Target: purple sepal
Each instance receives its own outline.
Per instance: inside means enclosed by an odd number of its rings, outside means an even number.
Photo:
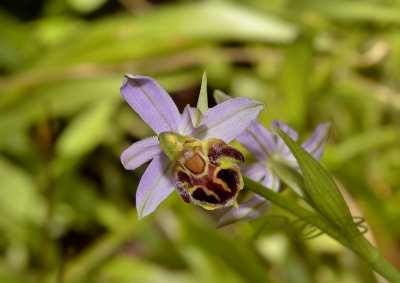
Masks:
[[[274,138],[270,132],[264,127],[255,119],[250,124],[246,130],[240,135],[237,137],[237,141],[246,146],[247,149],[255,156],[259,159],[264,159],[268,157],[271,153],[275,151],[275,142]]]
[[[319,124],[314,131],[314,132],[310,138],[302,144],[302,147],[308,152],[317,160],[319,161],[321,158],[328,139],[330,127],[330,123],[322,123],[324,124]]]
[[[162,152],[160,147],[159,142],[157,137],[150,137],[137,142],[128,147],[121,155],[121,161],[126,170],[133,170],[140,166],[144,163],[152,159],[156,156]]]
[[[171,176],[170,177],[171,164],[168,158],[165,154],[161,154],[154,158],[147,168],[142,177],[139,183],[138,188],[136,194],[136,206],[138,213],[139,220],[141,219],[154,211],[162,201],[164,201],[174,190],[174,185]]]
[[[198,128],[196,128],[192,134],[195,137],[200,139],[217,138],[229,143],[239,135],[247,128],[251,121],[257,117],[261,109],[264,108],[264,104],[261,103],[248,98],[241,97],[229,100],[215,106],[204,113],[203,119]]]
[[[121,93],[124,98],[136,113],[158,134],[165,131],[176,131],[177,129],[180,118],[180,114],[174,102],[165,90],[152,78],[143,76],[135,75],[135,76],[127,74],[124,78],[121,88]]]

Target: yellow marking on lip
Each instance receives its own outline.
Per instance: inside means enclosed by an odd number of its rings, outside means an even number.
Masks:
[[[199,188],[203,190],[207,196],[214,196],[219,203],[221,200],[221,199],[215,192],[211,190],[206,187],[204,187],[200,186]]]
[[[224,166],[222,167],[221,165],[222,168],[219,170],[215,170],[213,175],[213,179],[215,183],[220,184],[224,190],[228,192],[232,192],[232,190],[225,181],[217,177],[218,173],[223,169],[227,169],[232,170],[239,175],[241,174],[236,170],[238,169],[231,168]],[[239,182],[238,191],[242,189],[240,189],[240,184]]]

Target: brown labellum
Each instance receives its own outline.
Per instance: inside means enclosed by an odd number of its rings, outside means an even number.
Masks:
[[[230,146],[221,140],[215,139],[210,139],[203,141],[189,139],[183,143],[183,150],[177,155],[173,174],[177,191],[185,202],[192,202],[207,209],[212,209],[236,204],[236,198],[238,193],[243,187],[243,181],[239,169],[239,164],[244,162],[244,158],[241,152]]]

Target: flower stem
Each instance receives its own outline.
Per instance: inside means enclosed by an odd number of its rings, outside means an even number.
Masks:
[[[355,252],[358,256],[369,264],[372,269],[393,283],[400,283],[400,272],[397,270],[385,260],[378,250],[369,243],[361,233],[354,235],[346,235],[343,233],[347,230],[339,228],[319,214],[308,210],[302,207],[295,202],[278,194],[245,176],[243,176],[245,187],[284,209],[303,220],[313,225],[334,239]]]

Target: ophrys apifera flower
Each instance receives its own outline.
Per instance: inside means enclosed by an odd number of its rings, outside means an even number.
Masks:
[[[248,98],[240,98],[232,99],[208,109],[204,78],[197,108],[186,106],[181,116],[172,99],[164,89],[152,78],[138,75],[125,75],[121,89],[122,95],[135,112],[153,129],[157,136],[147,138],[133,144],[124,151],[121,156],[121,161],[126,169],[133,170],[148,161],[152,160],[143,175],[139,183],[136,194],[136,203],[139,219],[153,212],[160,203],[176,189],[184,201],[200,205],[207,209],[212,209],[236,204],[236,195],[244,185],[237,165],[244,161],[242,153],[227,144],[245,130],[251,121],[255,119],[264,105]]]

